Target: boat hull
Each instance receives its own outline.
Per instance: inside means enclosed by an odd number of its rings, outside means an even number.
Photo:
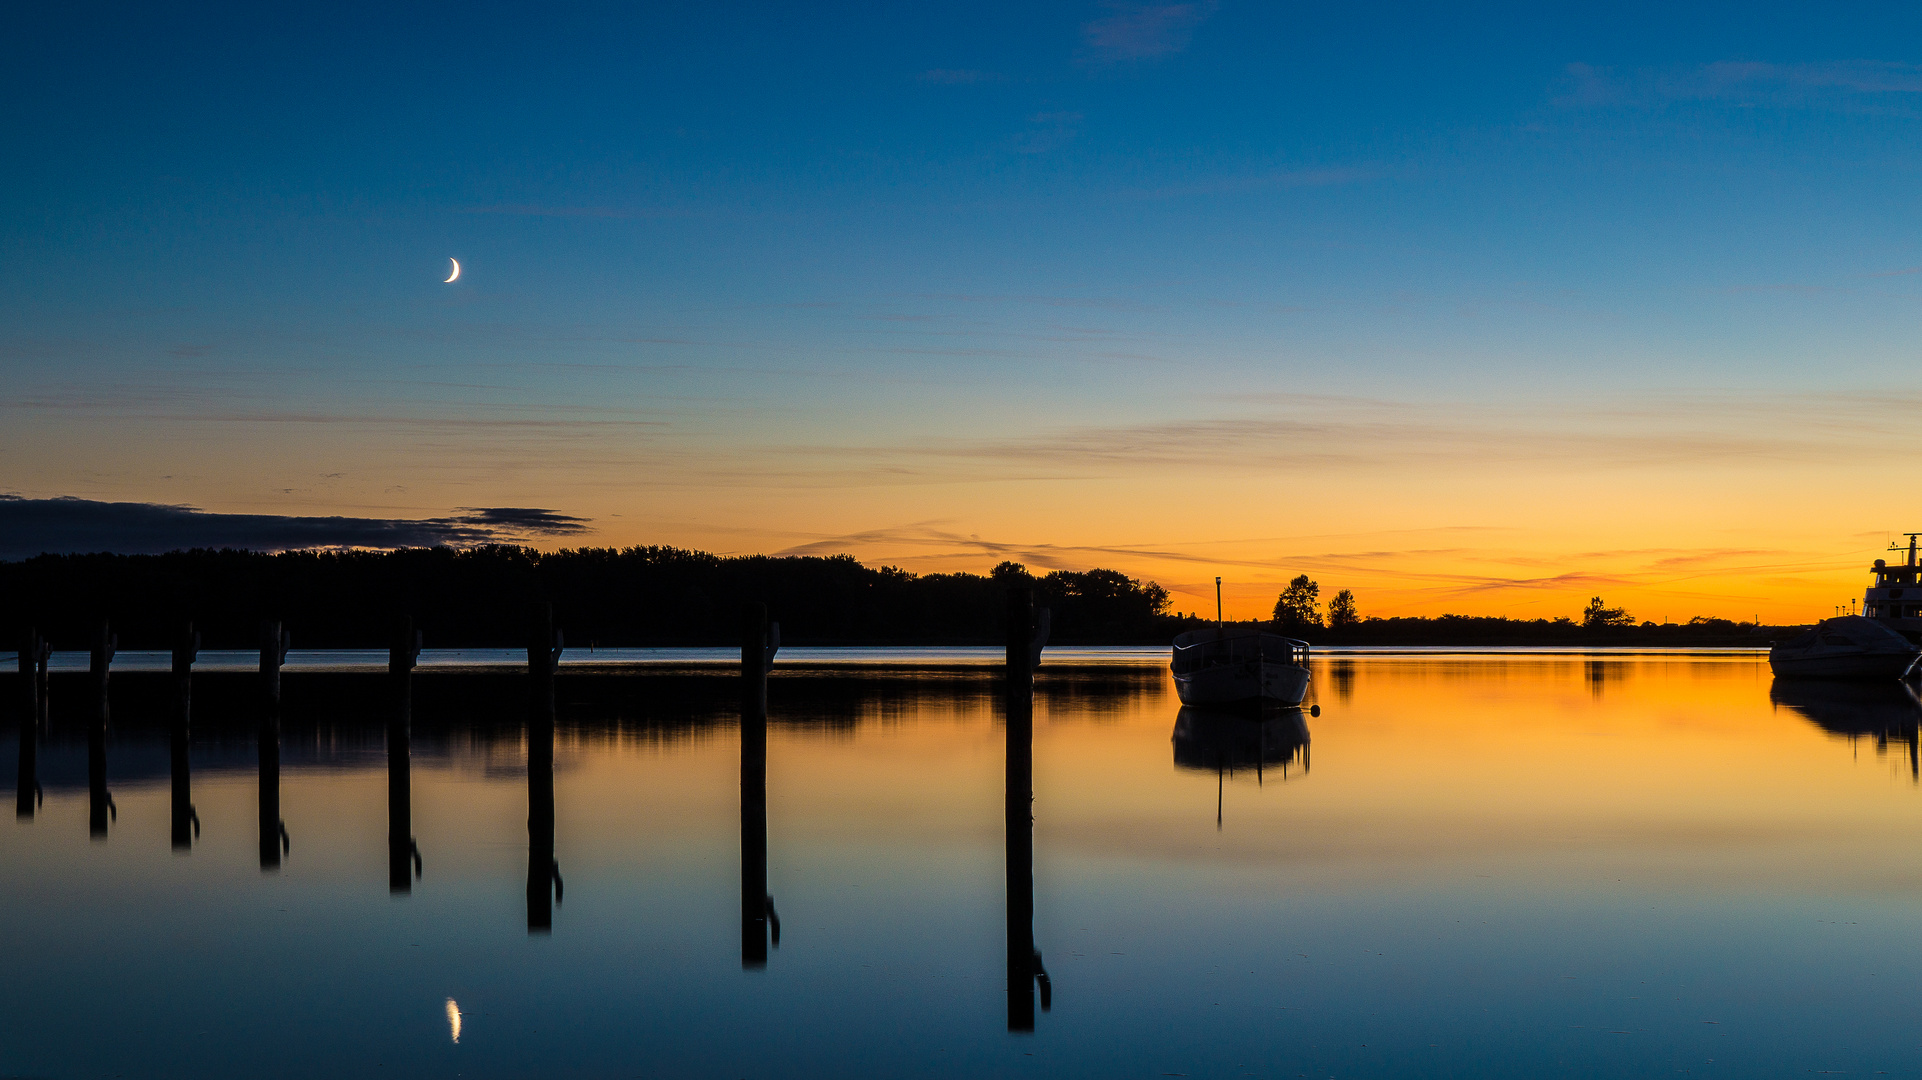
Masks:
[[[1309,671],[1306,667],[1255,659],[1215,665],[1174,676],[1178,695],[1182,704],[1190,706],[1225,706],[1272,702],[1287,706],[1298,706],[1306,696],[1309,684]]]
[[[1770,659],[1771,671],[1779,678],[1792,679],[1870,681],[1875,680],[1896,680],[1904,677],[1916,662],[1912,654],[1888,653],[1862,653],[1816,656],[1779,656],[1772,653]]]

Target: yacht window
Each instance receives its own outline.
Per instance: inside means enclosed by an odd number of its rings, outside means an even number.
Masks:
[[[1840,635],[1832,634],[1825,634],[1820,638],[1824,644],[1840,646],[1850,646],[1856,644],[1847,638]]]

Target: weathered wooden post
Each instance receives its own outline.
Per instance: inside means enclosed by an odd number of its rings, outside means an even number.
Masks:
[[[561,900],[563,887],[555,855],[555,820],[553,770],[555,714],[555,677],[565,641],[553,624],[552,604],[539,603],[533,611],[528,640],[529,700],[528,724],[529,864],[527,887],[527,913],[529,934],[552,932],[552,906]]]
[[[20,706],[23,722],[31,726],[37,724],[39,717],[39,684],[37,676],[37,667],[42,640],[36,628],[28,628],[22,633],[17,658],[17,666],[20,677]]]
[[[1007,980],[1008,1030],[1019,1032],[1035,1030],[1035,985],[1039,983],[1043,1010],[1051,1006],[1051,986],[1033,939],[1033,908],[1032,725],[1034,672],[1048,633],[1048,610],[1035,611],[1030,587],[1012,586],[1007,595],[1005,708],[1006,728],[1006,774],[1005,797],[1007,912]]]
[[[41,713],[39,701],[40,683],[36,672],[42,643],[37,630],[29,628],[22,636],[17,659],[17,665],[21,687],[19,717],[20,721],[17,780],[16,816],[22,820],[33,820],[38,805],[39,787],[37,776],[37,748]]]
[[[280,714],[282,698],[282,667],[290,647],[290,635],[279,620],[266,620],[261,623],[259,663],[263,708],[265,713],[276,717]]]
[[[171,848],[176,851],[189,851],[200,827],[192,801],[190,759],[192,666],[197,658],[200,637],[189,621],[179,631],[172,648],[171,671],[174,692],[171,746]]]
[[[105,738],[110,716],[108,675],[117,642],[106,619],[102,619],[96,627],[90,651],[89,688],[91,714],[88,727],[89,771],[89,835],[95,839],[104,839],[108,832],[110,817],[118,817],[107,787]]]
[[[421,637],[410,617],[403,616],[396,621],[390,643],[389,676],[393,706],[388,722],[387,737],[389,784],[389,854],[390,894],[407,894],[422,863],[411,830],[411,673],[417,662],[421,647]]]
[[[50,731],[49,723],[50,717],[48,687],[48,672],[52,650],[51,642],[44,638],[40,638],[37,653],[34,659],[35,671],[34,682],[38,705],[38,728],[42,733]]]
[[[742,966],[744,970],[766,967],[771,919],[775,941],[778,945],[778,917],[773,915],[773,899],[768,891],[766,767],[767,761],[767,677],[779,645],[779,626],[767,620],[765,604],[743,604],[741,624],[741,851],[742,857],[741,890]]]
[[[281,669],[290,645],[290,635],[278,620],[268,620],[261,623],[259,665],[262,701],[257,737],[259,761],[258,844],[259,863],[262,871],[278,871],[284,855],[290,853],[290,840],[281,817],[278,785],[280,760]]]

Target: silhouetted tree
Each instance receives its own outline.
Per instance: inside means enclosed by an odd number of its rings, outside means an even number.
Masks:
[[[1303,574],[1294,578],[1280,594],[1274,608],[1273,617],[1277,628],[1284,632],[1298,632],[1313,628],[1319,628],[1322,624],[1318,601],[1319,585]]]
[[[1342,589],[1327,604],[1327,625],[1331,628],[1342,628],[1355,625],[1360,621],[1352,590]]]
[[[1004,561],[993,568],[990,574],[991,579],[1004,586],[1025,585],[1032,585],[1036,580],[1023,564],[1012,561]]]
[[[1596,629],[1607,627],[1633,625],[1635,621],[1624,608],[1607,608],[1600,596],[1592,598],[1583,613],[1582,622],[1583,628]]]

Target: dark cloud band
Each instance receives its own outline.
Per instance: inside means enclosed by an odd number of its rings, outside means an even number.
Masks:
[[[67,497],[38,500],[0,494],[0,560],[17,560],[45,553],[93,553],[152,554],[192,548],[236,548],[263,551],[354,548],[459,547],[576,535],[590,531],[586,520],[541,508],[466,507],[450,517],[419,520],[209,513],[189,506],[128,502],[104,502]]]

